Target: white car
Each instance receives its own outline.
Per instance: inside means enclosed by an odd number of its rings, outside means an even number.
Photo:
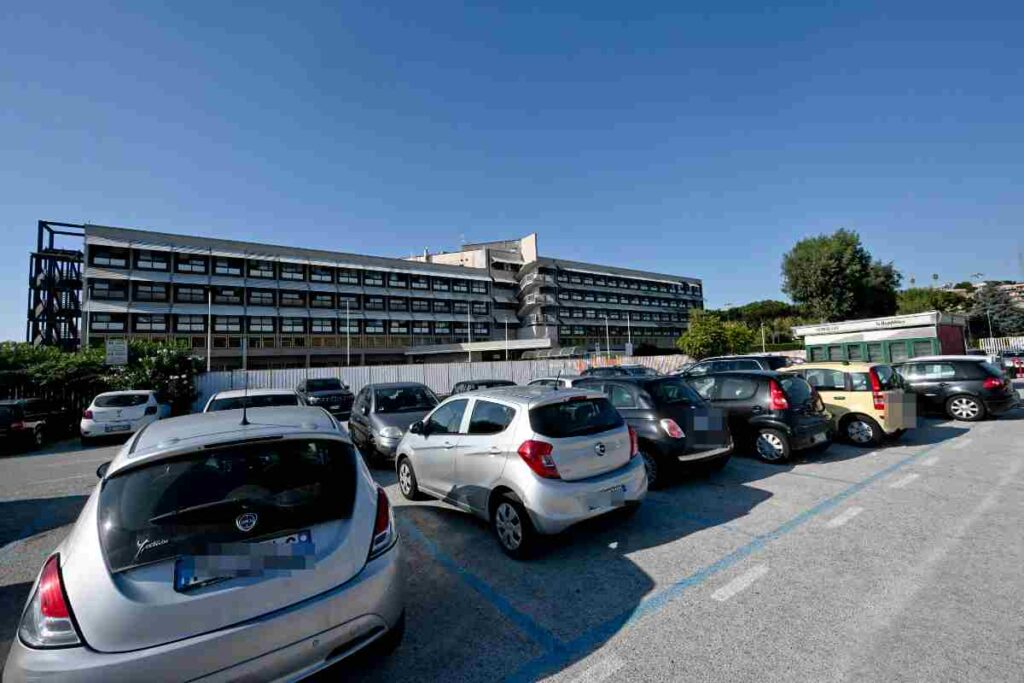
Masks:
[[[250,408],[286,406],[306,406],[306,402],[296,391],[288,389],[250,389],[248,390],[236,390],[222,391],[215,394],[209,399],[204,408],[203,413],[240,409],[244,406]]]
[[[95,397],[83,414],[80,424],[81,442],[86,444],[95,439],[108,436],[129,435],[157,420],[170,415],[170,406],[159,402],[154,391],[149,390],[119,391],[103,393]]]

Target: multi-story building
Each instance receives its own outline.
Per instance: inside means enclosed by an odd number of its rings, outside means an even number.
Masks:
[[[398,259],[87,225],[84,231],[83,343],[101,346],[108,337],[184,341],[205,357],[208,348],[212,368],[242,367],[244,348],[249,368],[374,364],[472,358],[492,359],[553,352],[572,346],[580,353],[602,349],[625,350],[627,344],[669,347],[685,328],[689,308],[702,306],[700,280],[540,257],[535,234],[519,240],[463,246],[462,251]]]

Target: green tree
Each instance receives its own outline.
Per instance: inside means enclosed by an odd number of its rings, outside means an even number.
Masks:
[[[967,291],[973,290],[974,284],[968,281],[963,281],[956,283],[953,287],[954,289],[969,290]]]
[[[726,341],[726,346],[729,353],[743,353],[749,351],[755,341],[755,333],[746,325],[740,322],[729,321],[723,323],[723,329]]]
[[[968,301],[964,296],[956,292],[926,288],[911,288],[898,292],[897,297],[897,313],[902,314],[910,314],[929,311],[954,312],[966,310]]]
[[[872,260],[871,256],[863,246],[857,233],[841,229],[829,235],[821,235],[801,240],[784,256],[782,265],[783,289],[796,303],[805,306],[812,319],[828,321],[859,317],[890,315],[896,311],[895,293],[901,278],[891,263],[887,264]]]
[[[975,291],[972,307],[970,311],[972,327],[972,331],[978,336],[989,337],[989,321],[991,321],[991,332],[994,337],[1024,335],[1024,310],[1015,307],[1013,301],[1008,292],[999,288],[997,284],[989,282]]]
[[[202,368],[202,361],[193,355],[187,345],[170,345],[141,341],[132,341],[129,348],[129,362],[127,366],[110,370],[107,380],[112,387],[118,389],[153,389],[161,400],[171,404],[173,414],[187,413],[196,397],[195,378]]]
[[[685,354],[697,359],[724,354],[728,347],[728,341],[723,323],[718,315],[705,311],[697,309],[691,311],[688,330],[676,341],[676,346]]]

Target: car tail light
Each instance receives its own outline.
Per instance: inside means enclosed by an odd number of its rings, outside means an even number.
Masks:
[[[93,419],[93,413],[91,410],[87,409],[83,411],[83,415],[82,416],[84,419],[91,420]]]
[[[983,385],[983,389],[998,389],[1003,387],[1004,383],[1002,379],[994,377],[989,377],[984,380]]]
[[[561,479],[560,475],[551,455],[553,448],[550,443],[532,440],[528,440],[523,443],[517,451],[519,455],[535,474],[541,477],[551,479]]]
[[[638,435],[636,430],[633,426],[628,426],[628,430],[630,442],[630,459],[636,457],[639,453]]]
[[[390,504],[385,491],[378,485],[377,490],[377,502],[374,526],[370,549],[367,561],[374,559],[386,552],[396,544],[398,536],[395,527],[394,519]]]
[[[685,437],[685,433],[674,420],[670,419],[660,419],[660,425],[667,435],[674,439],[680,439]]]
[[[11,426],[10,424],[10,429],[15,430],[21,430],[25,428],[24,422],[20,421],[15,421],[17,422],[12,422]]]
[[[869,377],[871,385],[873,402],[875,410],[880,411],[885,410],[886,406],[885,397],[882,391],[881,384],[875,369],[871,368],[869,371]]]
[[[59,554],[50,557],[43,566],[36,588],[22,618],[19,630],[19,634],[23,642],[31,648],[54,648],[82,645],[74,623],[64,589],[59,564]]]
[[[789,407],[789,403],[784,392],[778,382],[774,380],[769,380],[770,398],[769,409],[775,411],[787,410]]]

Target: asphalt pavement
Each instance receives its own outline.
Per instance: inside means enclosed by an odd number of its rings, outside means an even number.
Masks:
[[[748,457],[735,457],[722,472],[710,477],[687,479],[651,495],[634,517],[608,516],[553,539],[537,559],[519,564],[504,557],[484,524],[439,502],[409,503],[401,498],[391,472],[374,471],[395,505],[407,568],[408,630],[402,646],[388,658],[351,661],[324,678],[368,681],[619,680],[789,681],[793,680],[1020,681],[1024,662],[1024,409],[998,419],[971,424],[928,419],[897,443],[866,450],[836,443],[826,452],[783,466],[768,466]],[[22,606],[39,567],[75,518],[96,482],[95,467],[111,458],[117,446],[81,450],[69,443],[32,454],[0,456],[0,662],[4,658]]]

